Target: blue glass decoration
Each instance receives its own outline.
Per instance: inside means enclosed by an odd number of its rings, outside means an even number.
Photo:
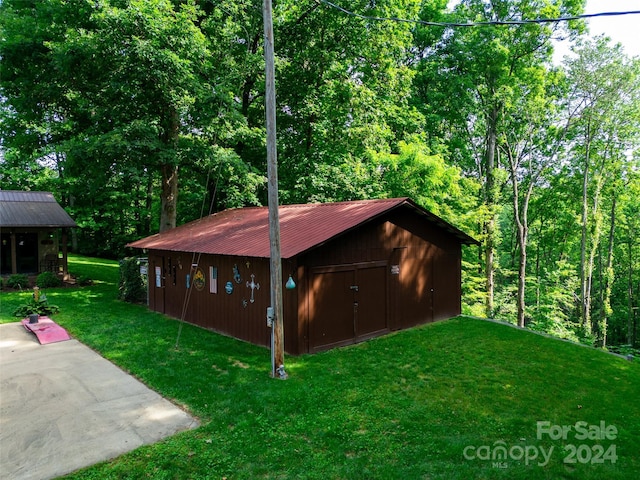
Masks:
[[[225,286],[225,290],[227,294],[232,294],[234,289],[233,284],[231,281],[228,281]]]
[[[295,289],[296,285],[295,281],[293,280],[292,275],[289,275],[289,277],[285,285],[286,289],[292,290],[290,289]]]

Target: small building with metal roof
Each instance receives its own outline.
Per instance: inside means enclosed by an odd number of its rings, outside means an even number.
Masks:
[[[0,190],[0,272],[4,275],[19,273],[32,274],[48,271],[67,277],[67,230],[77,226],[74,221],[55,199],[51,192]]]
[[[310,353],[358,342],[393,331],[458,315],[461,311],[461,245],[478,244],[475,239],[406,198],[395,198],[318,204],[284,205],[279,207],[283,280],[286,284],[283,290],[285,349],[290,354]],[[269,346],[270,330],[266,323],[266,310],[270,303],[270,249],[268,207],[249,207],[223,211],[164,232],[130,243],[130,247],[146,249],[149,263],[149,305],[152,309],[206,328],[257,344]]]

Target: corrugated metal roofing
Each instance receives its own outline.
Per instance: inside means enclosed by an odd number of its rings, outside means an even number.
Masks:
[[[77,227],[76,223],[58,203],[50,192],[39,192],[17,191],[0,190],[0,228],[15,227],[48,227],[52,228],[63,227]]]
[[[418,206],[407,198],[370,200],[315,204],[283,205],[279,207],[281,258],[291,258],[326,242],[331,239],[396,208],[410,208],[425,216],[427,220],[452,233],[464,244],[478,243],[472,238],[443,220]],[[270,254],[268,207],[248,207],[237,209],[229,209],[152,236],[130,243],[129,247],[160,250],[193,252],[199,253],[269,258]]]

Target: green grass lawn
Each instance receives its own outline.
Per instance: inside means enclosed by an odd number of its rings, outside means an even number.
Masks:
[[[640,479],[640,364],[598,351],[494,323],[462,317],[431,324],[353,346],[314,355],[286,358],[288,381],[270,379],[270,351],[188,325],[183,326],[179,347],[175,348],[179,322],[117,300],[118,263],[72,256],[69,271],[95,279],[92,287],[47,290],[47,297],[62,310],[54,317],[70,334],[199,418],[202,426],[66,477],[77,479],[143,478],[166,479],[492,479]],[[3,293],[0,297],[0,322],[16,321],[10,313],[29,293]],[[548,429],[554,434],[565,426],[566,439],[549,437]],[[506,447],[506,459],[490,459]]]

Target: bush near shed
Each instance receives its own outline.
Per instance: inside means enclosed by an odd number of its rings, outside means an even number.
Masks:
[[[119,261],[120,268],[119,299],[132,303],[146,303],[147,295],[147,290],[145,282],[140,272],[140,263],[138,259],[134,257],[127,257]]]

